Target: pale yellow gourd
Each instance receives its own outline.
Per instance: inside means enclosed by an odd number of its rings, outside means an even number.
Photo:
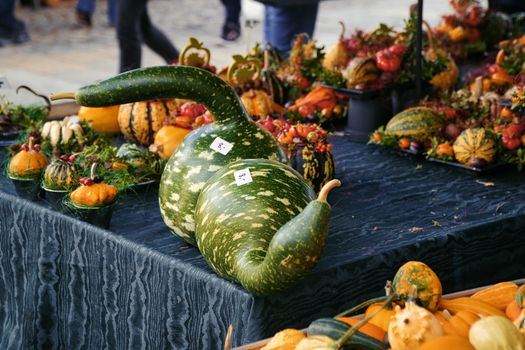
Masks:
[[[275,334],[271,339],[261,350],[294,350],[301,340],[306,337],[304,332],[294,329],[285,329]]]
[[[294,350],[331,350],[338,349],[338,345],[334,340],[329,337],[325,336],[310,336],[303,339],[297,346]]]
[[[521,334],[511,321],[504,317],[498,316],[488,316],[474,323],[469,332],[469,340],[476,350],[525,350],[525,342]]]
[[[388,336],[392,350],[419,350],[422,344],[432,339],[442,336],[444,333],[441,325],[438,319],[430,312],[424,308],[420,307],[413,302],[408,301],[402,310],[400,306],[396,306],[396,313],[391,319],[388,330]]]

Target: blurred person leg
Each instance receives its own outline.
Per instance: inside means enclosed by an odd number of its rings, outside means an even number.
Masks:
[[[222,29],[221,38],[228,41],[234,41],[238,39],[240,35],[241,31],[240,21],[241,5],[241,0],[221,0],[224,6],[226,14],[224,23]]]
[[[116,29],[120,53],[119,72],[123,72],[141,67],[141,47],[142,43],[141,24],[141,19],[146,8],[146,4],[145,0],[119,0],[118,6]]]
[[[166,35],[161,31],[152,23],[150,18],[148,14],[147,8],[143,11],[141,22],[141,26],[144,43],[151,49],[165,60],[167,64],[172,64],[178,62],[179,52]]]
[[[280,52],[283,56],[287,57],[291,49],[293,39],[298,34],[305,33],[312,37],[314,32],[318,9],[318,3],[313,4],[292,6],[279,6],[265,5],[264,36],[265,43],[269,43]]]
[[[96,4],[96,0],[78,0],[76,8],[77,17],[77,21],[80,26],[85,27],[92,27],[92,16],[95,11]]]
[[[147,11],[146,0],[119,0],[117,16],[117,38],[119,43],[120,57],[119,71],[122,72],[134,69],[140,68],[141,64],[141,49],[142,41],[156,53],[162,57],[168,63],[173,63],[177,61],[179,55],[178,51],[167,37],[159,29],[154,26],[149,17]]]
[[[26,30],[25,24],[21,20],[16,19],[15,14],[15,0],[0,0],[0,46],[12,44],[20,44],[29,41],[30,37]]]
[[[109,26],[113,27],[116,25],[117,5],[117,0],[108,0],[107,7],[108,22]]]

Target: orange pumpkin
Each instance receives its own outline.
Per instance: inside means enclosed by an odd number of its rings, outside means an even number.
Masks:
[[[270,96],[265,92],[261,90],[257,90],[251,89],[241,95],[241,100],[249,115],[252,116],[258,117],[265,120],[267,116],[273,112],[273,102]]]
[[[447,322],[443,322],[443,329],[446,335],[456,335],[461,337],[468,338],[470,327],[481,318],[478,315],[470,311],[465,310],[461,310],[451,317]]]
[[[359,333],[360,332],[376,339],[382,342],[385,340],[386,331],[378,326],[369,322],[365,324],[359,329]],[[354,326],[363,320],[351,317],[338,317],[336,319],[344,322],[352,326]]]
[[[40,153],[40,146],[34,143],[34,138],[30,136],[28,144],[22,145],[21,150],[10,161],[8,169],[9,175],[13,177],[26,178],[31,178],[38,177],[47,166],[49,163],[48,159],[44,154]]]
[[[436,153],[438,157],[452,157],[454,156],[454,152],[453,148],[450,144],[446,143],[443,143],[438,145]]]
[[[409,139],[403,138],[398,141],[399,148],[400,147],[402,149],[408,149],[410,147],[410,143],[411,143]]]
[[[170,158],[172,154],[190,131],[189,129],[182,128],[175,126],[168,125],[162,127],[155,136],[155,140],[154,144],[149,147],[150,151],[157,154],[162,159],[166,160]]]
[[[154,136],[161,128],[172,114],[176,111],[176,107],[175,100],[171,99],[167,100],[154,100],[138,102],[121,105],[119,110],[118,121],[120,129],[126,138],[131,141],[141,145],[148,146],[154,142]]]
[[[475,348],[470,344],[469,340],[463,337],[449,335],[439,337],[435,338],[424,343],[418,350],[448,350],[446,349],[455,350],[475,350]]]
[[[391,319],[395,314],[394,309],[390,308],[383,308],[377,315],[370,319],[369,323],[378,327],[384,331],[388,331],[389,324]],[[383,306],[383,302],[382,302],[372,304],[366,309],[365,313],[365,317],[369,316]]]
[[[118,104],[117,106],[101,107],[89,107],[81,106],[78,114],[79,120],[88,123],[96,132],[101,133],[115,134],[120,132],[120,126],[119,128],[118,118],[120,106]]]
[[[106,205],[112,202],[116,198],[118,191],[115,186],[103,183],[101,178],[95,176],[96,163],[94,163],[91,168],[91,176],[89,177],[80,179],[81,186],[73,191],[70,196],[71,201],[77,206],[82,207],[98,207]]]

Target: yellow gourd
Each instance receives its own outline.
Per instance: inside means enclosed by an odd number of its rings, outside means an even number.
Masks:
[[[323,60],[323,66],[327,69],[331,70],[342,67],[347,63],[348,59],[348,54],[344,44],[344,37],[345,27],[343,22],[339,22],[342,28],[339,39],[336,45],[329,50],[326,54]]]
[[[272,338],[261,350],[294,350],[301,340],[305,338],[305,334],[301,331],[294,329],[285,329],[275,334]]]
[[[89,107],[81,106],[78,115],[79,121],[83,121],[91,125],[91,126],[96,132],[101,133],[115,134],[120,132],[119,122],[118,124],[119,105],[115,106],[105,107]]]
[[[185,137],[191,130],[179,127],[169,125],[165,125],[159,130],[155,136],[154,140],[154,144],[149,147],[149,150],[154,153],[157,153],[160,158],[166,160],[170,158],[172,154]]]
[[[505,310],[508,304],[515,299],[515,295],[518,290],[518,286],[512,282],[503,282],[491,286],[482,290],[477,292],[470,297],[474,299],[483,301],[488,303],[496,307],[501,310]]]
[[[514,325],[507,318],[499,316],[489,316],[477,321],[471,328],[469,334],[469,340],[476,350],[524,350],[525,344],[523,337]]]

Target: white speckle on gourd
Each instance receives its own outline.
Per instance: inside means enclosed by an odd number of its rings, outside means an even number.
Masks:
[[[254,196],[247,196],[243,199],[248,200],[253,200],[257,198]]]
[[[250,146],[252,144],[248,141],[244,141],[242,144],[246,146]]]
[[[289,171],[282,171],[285,173],[283,174],[291,178],[296,178],[296,175]]]
[[[270,219],[270,216],[266,214],[260,214],[256,216],[259,217],[260,217],[267,220]]]
[[[259,228],[264,226],[263,224],[259,223],[252,223],[251,227],[254,228]]]
[[[198,192],[204,187],[205,183],[206,182],[202,182],[198,183],[195,183],[190,185],[189,188],[190,191],[196,193]]]
[[[295,214],[296,213],[292,210],[288,208],[286,210],[290,215],[294,216]]]
[[[259,177],[266,177],[268,174],[268,172],[263,170],[254,170],[256,171],[252,171],[251,174],[252,178]]]
[[[264,139],[264,135],[259,132],[257,132],[254,136],[259,139]]]
[[[178,167],[172,167],[170,172],[179,173],[181,172],[181,169]]]
[[[233,239],[234,241],[240,239],[244,237],[247,233],[246,231],[240,231],[242,232],[238,232],[234,234]]]
[[[271,214],[277,214],[277,210],[276,212],[273,208],[266,208],[265,211]]]
[[[276,200],[282,203],[287,206],[289,206],[291,204],[288,198],[280,198],[276,197]]]
[[[198,154],[198,158],[206,160],[213,160],[214,156],[214,153],[211,151],[202,151],[202,152]]]
[[[191,223],[194,223],[194,219],[192,215],[187,214],[186,216],[185,214],[184,220]]]
[[[262,191],[257,193],[257,195],[262,196],[267,196],[269,197],[274,195],[274,193],[272,191],[268,190],[266,191]]]
[[[165,202],[164,204],[166,208],[170,209],[171,210],[179,212],[178,211],[180,210],[178,206],[175,204],[169,202]]]
[[[225,221],[226,220],[231,217],[231,215],[225,214],[221,214],[217,217],[216,221],[217,223],[221,223]]]
[[[170,197],[171,200],[175,201],[179,201],[180,199],[180,195],[177,193],[172,193]]]
[[[196,174],[199,174],[201,172],[202,166],[198,165],[200,166],[190,167],[188,171],[184,177],[185,178],[187,179]]]
[[[246,214],[242,212],[241,212],[239,213],[238,213],[233,216],[234,218],[238,218],[243,216]]]
[[[195,225],[194,223],[186,222],[184,223],[182,223],[182,225],[186,230],[190,231],[194,231],[195,229]]]
[[[221,166],[211,164],[210,166],[209,164],[208,171],[211,172],[216,172],[221,169]]]

